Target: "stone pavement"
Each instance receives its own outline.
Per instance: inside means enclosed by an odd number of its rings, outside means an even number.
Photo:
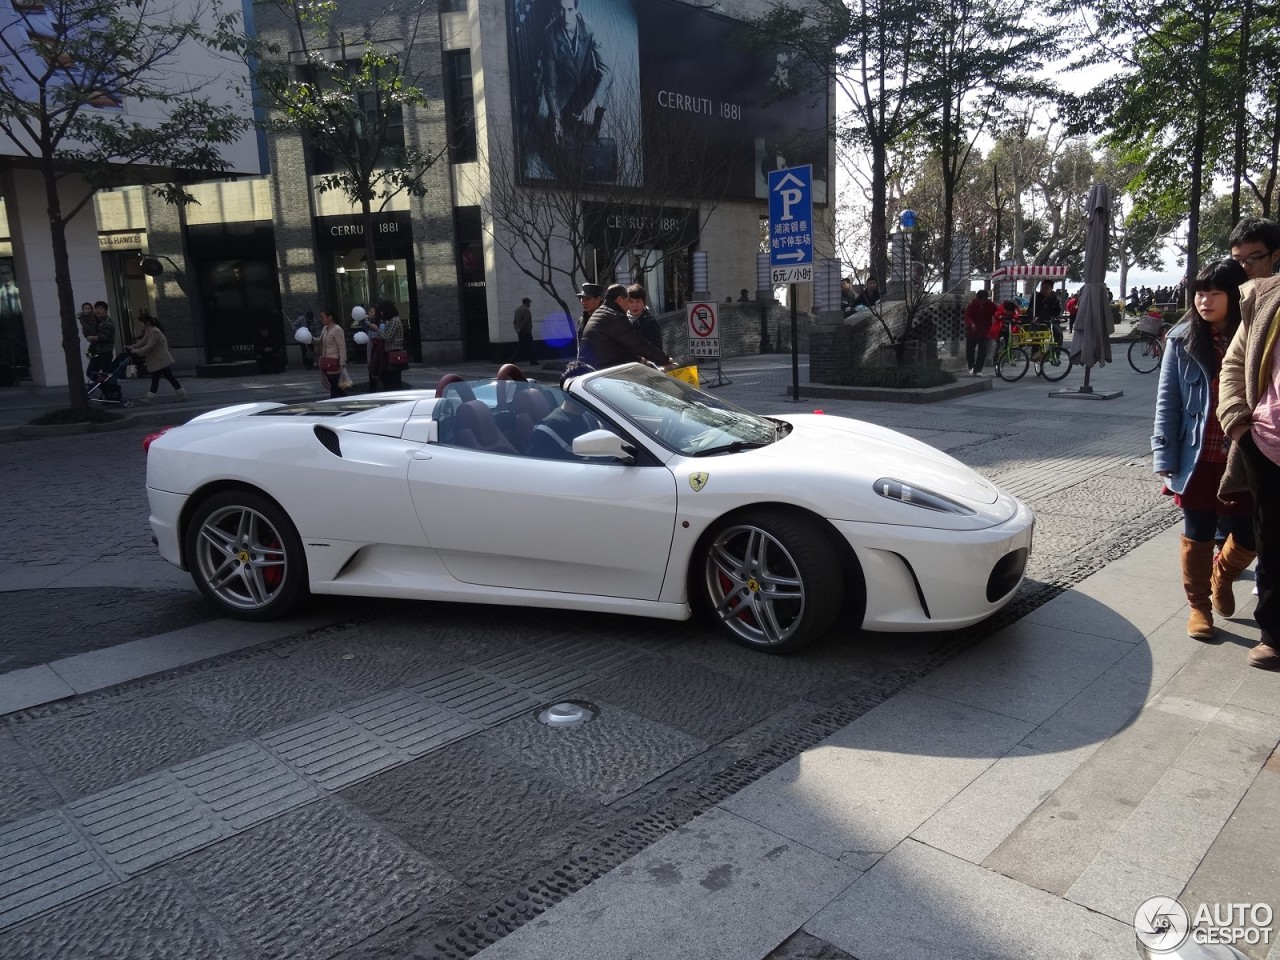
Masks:
[[[607,709],[595,723],[547,736],[509,720],[528,700],[458,714],[448,708],[456,665],[424,661],[415,610],[383,629],[414,664],[400,696],[431,712],[411,739],[389,740],[384,718],[403,702],[352,704],[348,689],[382,696],[392,664],[368,664],[343,636],[312,632],[308,645],[160,683],[160,701],[137,689],[111,703],[139,738],[128,764],[110,772],[91,761],[109,747],[95,706],[20,716],[0,732],[0,760],[10,812],[0,810],[0,915],[20,924],[0,934],[0,957],[101,956],[476,956],[495,958],[723,958],[1134,957],[1132,910],[1149,895],[1181,896],[1184,904],[1263,901],[1280,908],[1280,869],[1275,862],[1280,792],[1278,677],[1247,668],[1244,653],[1256,637],[1247,603],[1211,645],[1186,639],[1172,509],[1153,497],[1145,446],[1155,382],[1121,362],[1093,373],[1095,387],[1126,390],[1111,401],[1049,398],[1080,383],[1079,371],[1057,386],[1033,378],[925,408],[827,399],[803,404],[897,426],[953,452],[1038,509],[1035,579],[1075,584],[984,638],[941,649],[934,669],[894,677],[893,637],[867,640],[887,672],[829,690],[832,704],[865,686],[886,691],[775,763],[745,750],[687,815],[651,816],[620,850],[589,849],[549,883],[507,876],[483,826],[464,855],[491,865],[512,893],[456,933],[403,929],[395,940],[362,940],[423,904],[461,897],[448,857],[430,852],[434,833],[466,830],[473,785],[437,771],[430,787],[410,777],[419,744],[452,742],[458,765],[488,785],[524,789],[531,823],[543,804],[581,804],[555,784],[562,777],[610,803],[646,781],[647,741],[694,758],[712,733],[685,719],[679,696],[665,699],[667,728],[622,709],[635,676],[602,658],[667,657],[667,683],[687,697],[714,677],[692,668],[710,661],[696,642],[654,636],[642,620],[619,643],[587,643],[592,621],[569,619],[588,635],[525,661],[490,640],[511,618],[431,614],[463,646],[470,678],[550,695],[529,678],[559,659],[556,693],[589,693]],[[720,394],[755,409],[787,410],[788,358],[762,357],[729,361]],[[829,654],[780,660],[744,653],[732,657],[742,690],[724,720],[784,691]],[[256,396],[316,395],[312,378],[286,376],[235,383],[189,380],[190,410]],[[75,692],[148,675],[178,653],[172,641],[82,664]],[[315,742],[340,723],[352,751],[386,774],[308,764],[290,744]],[[57,585],[110,576],[69,561],[40,571],[14,556],[0,575]],[[229,637],[216,623],[188,630],[186,654],[197,660],[263,641],[257,634]],[[117,824],[143,807],[157,824],[173,826],[156,811],[182,808],[188,827],[125,842]],[[278,704],[284,660],[307,661],[314,686],[287,715]],[[219,769],[241,765],[267,798],[227,808]],[[241,691],[252,732],[218,736],[232,717],[212,711],[220,691]],[[401,793],[435,798],[390,821],[403,846],[371,822]],[[0,422],[15,423],[51,398],[0,391]],[[14,750],[51,756],[65,784],[55,791]],[[27,861],[49,857],[47,901],[34,900]],[[236,874],[226,863],[254,842],[262,875]],[[289,915],[282,885],[307,887],[309,907]],[[174,729],[182,745],[146,742],[146,729]],[[490,760],[504,750],[531,764],[514,771]],[[137,938],[158,923],[166,934],[149,952]],[[34,458],[38,440],[8,448],[12,456]],[[1280,958],[1274,947],[1246,946],[1250,958]],[[325,868],[329,856],[350,865],[344,875]],[[406,377],[429,386],[436,370]],[[161,420],[181,409],[146,410]]]

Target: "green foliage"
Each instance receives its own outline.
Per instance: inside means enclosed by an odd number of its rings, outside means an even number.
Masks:
[[[44,180],[53,267],[70,404],[76,412],[87,409],[66,236],[67,225],[88,204],[99,187],[155,182],[160,174],[172,181],[158,190],[167,200],[189,200],[179,183],[223,174],[228,166],[219,149],[237,141],[251,125],[236,106],[209,92],[223,78],[191,76],[182,62],[197,47],[223,50],[221,35],[240,30],[238,14],[222,14],[215,1],[180,8],[157,0],[43,0],[43,9],[29,19],[20,9],[0,27],[0,130]],[[205,27],[215,23],[215,37]]]
[[[838,370],[833,373],[830,382],[837,385],[874,388],[904,389],[936,387],[956,382],[954,375],[936,366],[919,365],[900,367],[855,367]]]
[[[258,15],[266,35],[283,30],[288,36],[288,46],[298,50],[303,63],[295,63],[278,41],[244,37],[236,51],[254,66],[260,102],[269,129],[299,134],[312,149],[329,157],[335,169],[317,177],[317,192],[341,191],[359,209],[382,208],[397,195],[423,196],[428,192],[424,179],[442,153],[407,141],[404,132],[404,118],[428,102],[421,77],[410,60],[422,18],[432,14],[424,0],[404,11],[395,11],[388,22],[369,27],[364,35],[349,39],[339,24],[339,5],[331,0],[298,4],[278,0],[265,6],[271,13]],[[395,51],[377,37],[382,32],[397,39]],[[407,23],[409,35],[400,41],[401,31]]]

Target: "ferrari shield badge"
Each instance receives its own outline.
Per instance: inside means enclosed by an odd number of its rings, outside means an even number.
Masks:
[[[695,492],[699,492],[706,484],[709,478],[708,472],[696,472],[689,475],[688,481],[691,487]]]

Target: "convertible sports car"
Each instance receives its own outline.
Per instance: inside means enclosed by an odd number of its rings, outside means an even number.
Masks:
[[[255,403],[213,411],[164,433],[150,444],[146,474],[152,526],[162,557],[190,572],[201,592],[227,615],[259,620],[286,614],[310,593],[450,600],[611,612],[681,620],[700,607],[716,618],[731,638],[749,647],[778,652],[797,649],[829,630],[843,610],[845,628],[902,631],[955,628],[977,622],[1006,604],[1021,582],[1032,539],[1033,517],[1028,508],[949,456],[900,433],[857,420],[814,414],[756,415],[642,365],[629,364],[574,378],[563,389],[530,381],[510,364],[487,382],[447,375],[435,389],[293,403]]]

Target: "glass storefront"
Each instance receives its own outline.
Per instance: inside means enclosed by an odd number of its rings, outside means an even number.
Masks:
[[[391,300],[396,306],[405,328],[406,348],[414,360],[421,360],[420,335],[417,328],[417,307],[410,218],[407,212],[379,213],[375,219],[376,290],[370,293],[363,224],[358,216],[316,217],[316,234],[326,275],[321,278],[324,285],[324,305],[331,306],[339,323],[350,330],[352,308],[358,305],[368,310],[381,300]],[[362,348],[355,351],[359,360],[363,354]]]
[[[16,268],[12,258],[0,258],[0,385],[13,385],[19,379],[29,377],[29,361],[20,294],[16,276]]]

